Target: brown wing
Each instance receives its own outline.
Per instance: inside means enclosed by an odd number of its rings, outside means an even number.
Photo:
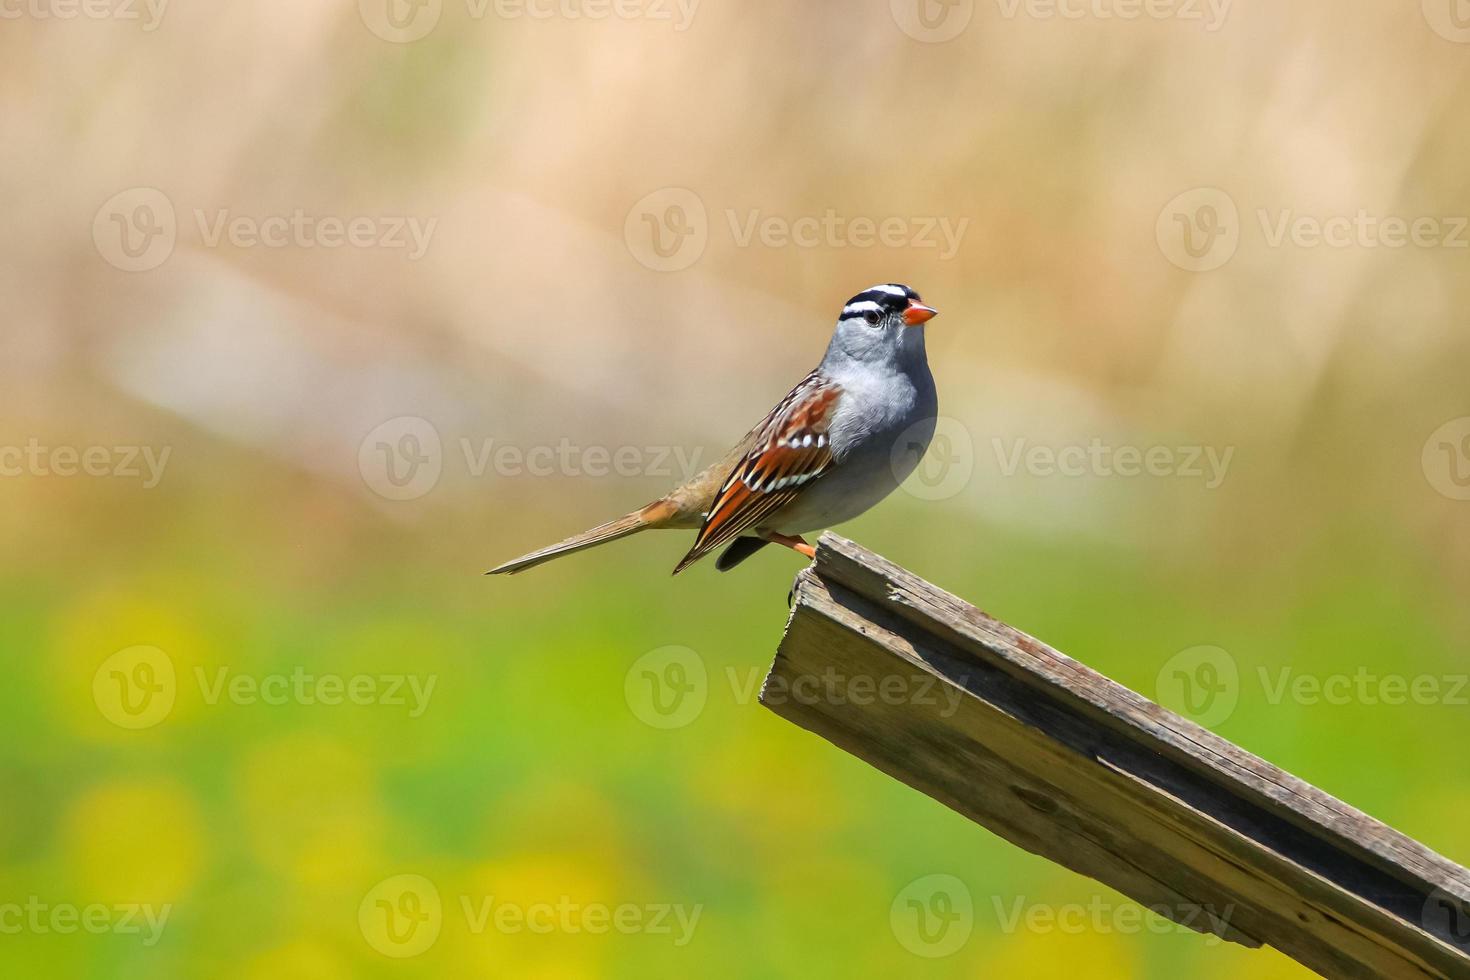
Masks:
[[[753,528],[793,499],[805,485],[829,468],[832,458],[828,426],[843,389],[814,372],[796,387],[761,425],[753,450],[738,461],[712,503],[691,550],[674,569],[675,574],[724,543]]]

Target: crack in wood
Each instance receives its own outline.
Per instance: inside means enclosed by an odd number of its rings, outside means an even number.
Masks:
[[[845,539],[824,534],[814,564],[797,575],[787,630],[760,697],[765,706],[1027,850],[1103,882],[1191,928],[1253,947],[1266,942],[1326,977],[1470,977],[1470,872],[1364,814]],[[825,698],[774,697],[800,680],[824,677],[840,679]],[[890,679],[909,695],[898,702],[851,697],[856,678],[867,691]],[[936,685],[943,698],[917,696],[923,684]]]

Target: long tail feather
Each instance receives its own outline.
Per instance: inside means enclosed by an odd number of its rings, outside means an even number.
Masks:
[[[660,526],[668,506],[661,500],[623,517],[596,527],[558,543],[538,550],[507,562],[491,570],[485,574],[515,574],[559,557],[603,544],[647,529]]]

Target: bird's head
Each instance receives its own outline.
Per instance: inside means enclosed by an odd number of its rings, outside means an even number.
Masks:
[[[923,325],[937,314],[936,310],[923,304],[917,292],[908,286],[890,283],[873,286],[852,297],[843,307],[827,356],[862,362],[889,363],[914,355],[923,357]]]

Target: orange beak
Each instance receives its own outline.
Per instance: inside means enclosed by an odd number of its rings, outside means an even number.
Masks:
[[[925,323],[937,315],[938,311],[932,308],[912,301],[903,314],[904,322],[910,326],[917,326]]]

